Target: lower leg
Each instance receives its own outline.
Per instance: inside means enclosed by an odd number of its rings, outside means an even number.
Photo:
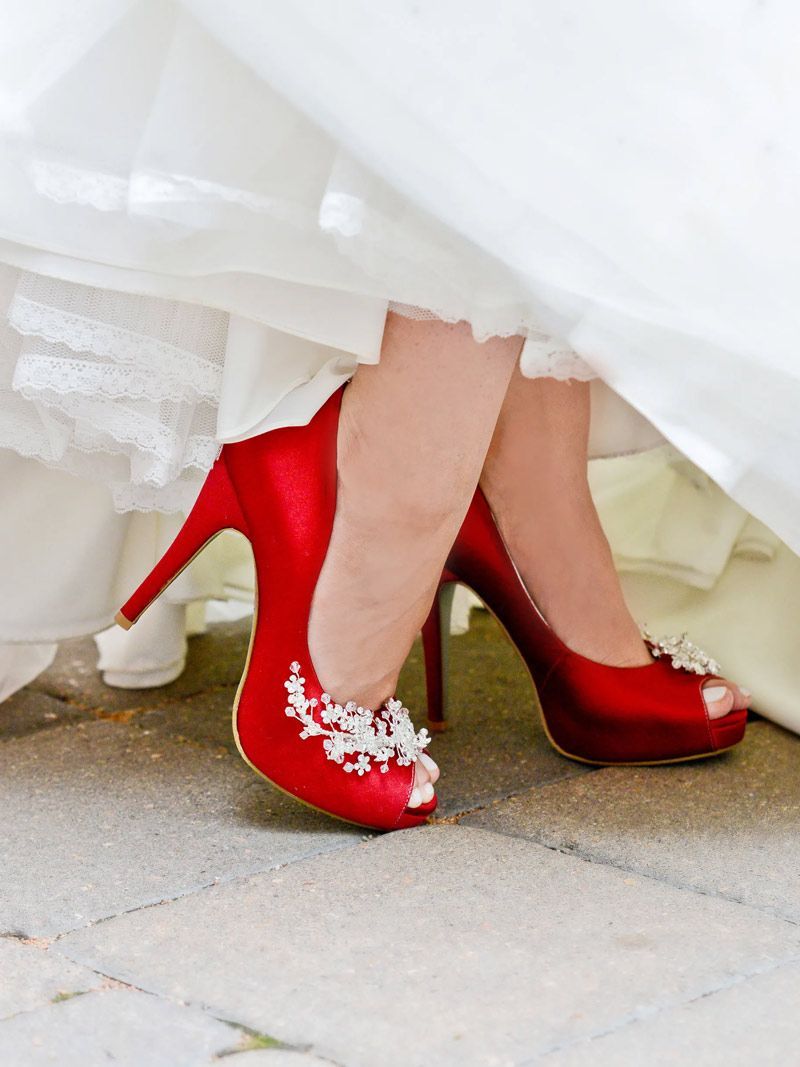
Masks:
[[[611,554],[589,490],[588,477],[589,386],[585,383],[526,378],[516,369],[497,425],[481,480],[500,527],[528,589],[545,618],[570,648],[592,659],[620,667],[650,663],[650,655],[627,608]],[[714,718],[747,702],[734,686],[707,702]]]
[[[589,491],[587,475],[588,455],[589,392],[587,383],[557,381],[545,378],[527,379],[517,370],[513,376],[484,467],[482,484],[517,565],[540,610],[559,636],[574,650],[595,660],[622,666],[648,663],[650,658],[637,627],[624,602],[612,558]]]
[[[360,367],[344,394],[339,432],[339,486],[336,516],[329,549],[313,601],[309,633],[310,649],[319,678],[337,700],[354,700],[374,708],[394,693],[400,670],[429,610],[445,560],[472,498],[521,344],[519,337],[475,343],[468,326],[416,321],[389,314],[379,365]]]

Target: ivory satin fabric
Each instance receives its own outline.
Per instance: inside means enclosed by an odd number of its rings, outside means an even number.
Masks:
[[[355,362],[374,359],[387,302],[419,306],[448,319],[469,319],[477,336],[523,332],[532,340],[522,364],[527,373],[597,374],[735,499],[796,549],[800,543],[798,304],[800,273],[800,81],[796,74],[797,7],[788,0],[733,0],[582,3],[440,0],[436,4],[238,0],[81,0],[57,10],[46,0],[3,0],[4,31],[0,65],[0,257],[13,271],[5,286],[11,336],[1,445],[111,484],[117,506],[182,510],[212,458],[214,443],[230,433],[305,419]],[[261,356],[272,368],[263,408],[231,399],[240,373],[228,329],[231,314],[265,328]],[[287,351],[276,330],[323,347],[313,361]],[[214,424],[227,373],[223,425]]]

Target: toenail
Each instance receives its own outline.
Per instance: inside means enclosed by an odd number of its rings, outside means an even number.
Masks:
[[[419,790],[415,787],[412,791],[409,799],[408,806],[412,808],[419,806],[421,802],[421,798]]]
[[[729,691],[726,686],[709,686],[702,691],[707,705],[710,703],[715,703],[723,699],[724,697]]]
[[[434,788],[431,782],[427,782],[422,788],[422,798],[424,803],[428,803],[433,800],[434,794]]]

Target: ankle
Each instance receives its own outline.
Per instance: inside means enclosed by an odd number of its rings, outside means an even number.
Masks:
[[[570,649],[594,660],[617,666],[632,666],[648,664],[650,658],[637,625],[627,608],[609,545],[599,521],[586,479],[576,472],[569,485],[556,487],[555,481],[530,478],[519,492],[497,470],[487,472],[481,483],[500,530],[531,597],[551,627]]]
[[[588,479],[588,470],[577,467],[563,469],[546,457],[540,463],[537,459],[535,470],[531,462],[515,463],[496,461],[492,463],[488,457],[480,478],[480,485],[494,513],[501,512],[511,515],[524,515],[541,514],[552,515],[555,521],[563,521],[595,510]]]

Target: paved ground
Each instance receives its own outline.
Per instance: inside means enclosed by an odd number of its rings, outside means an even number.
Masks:
[[[561,759],[543,741],[526,675],[487,617],[480,616],[468,637],[453,639],[453,723],[432,749],[445,770],[441,814],[430,828],[383,836],[366,834],[301,808],[268,787],[240,762],[230,739],[229,709],[246,645],[246,625],[227,623],[192,641],[190,665],[180,682],[159,691],[128,693],[104,688],[95,672],[92,642],[71,642],[45,677],[0,709],[0,870],[0,1064],[9,1067],[121,1065],[127,1067],[190,1067],[219,1061],[234,1067],[494,1067],[667,1064],[800,1065],[800,739],[757,721],[740,751],[712,761],[673,768],[592,771]],[[410,707],[424,708],[419,660],[415,654],[401,690]]]

